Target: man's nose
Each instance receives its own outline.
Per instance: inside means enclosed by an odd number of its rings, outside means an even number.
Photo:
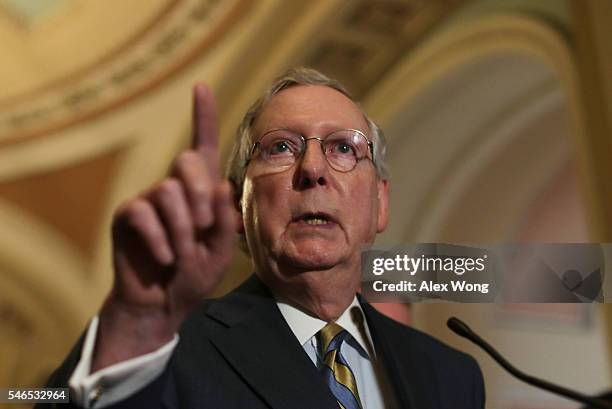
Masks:
[[[316,139],[310,139],[305,142],[305,149],[299,161],[297,171],[297,185],[301,188],[309,188],[318,185],[322,186],[326,185],[329,174],[329,166],[320,142]]]

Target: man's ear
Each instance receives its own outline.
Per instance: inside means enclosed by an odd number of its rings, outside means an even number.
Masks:
[[[378,207],[377,228],[377,233],[383,232],[386,228],[388,224],[389,216],[389,190],[390,186],[388,180],[379,178],[377,182]]]
[[[241,192],[239,192],[235,183],[230,180],[232,187],[232,193],[233,199],[232,201],[234,206],[235,224],[236,233],[240,235],[244,235],[245,231],[242,214]]]
[[[236,225],[235,223],[236,229],[236,233],[241,235],[245,234],[245,230],[243,220],[242,213],[241,211],[237,211],[235,212],[236,216]]]
[[[246,255],[250,257],[250,251],[246,240],[244,222],[243,216],[241,195],[236,194],[233,201],[235,210],[235,218],[236,216],[235,225],[236,232],[238,235],[238,246]]]
[[[245,234],[245,230],[244,226],[242,208],[241,201],[239,197],[237,197],[234,202],[235,204],[235,213],[236,219],[235,221],[236,231],[239,235],[243,235]]]

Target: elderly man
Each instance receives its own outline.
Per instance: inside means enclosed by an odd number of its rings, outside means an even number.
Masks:
[[[340,84],[311,69],[293,69],[279,79],[247,113],[240,127],[228,170],[229,182],[218,175],[217,121],[213,97],[207,88],[197,85],[194,92],[193,148],[178,155],[170,176],[118,209],[113,228],[115,284],[97,318],[93,319],[85,336],[50,381],[49,386],[71,385],[73,404],[84,407],[251,408],[425,408],[472,409],[484,407],[483,379],[475,360],[425,335],[382,316],[360,297],[361,251],[388,223],[388,183],[385,167],[385,146],[381,131],[362,111]],[[236,230],[253,261],[255,274],[238,288],[222,298],[203,302],[212,292],[229,265]]]

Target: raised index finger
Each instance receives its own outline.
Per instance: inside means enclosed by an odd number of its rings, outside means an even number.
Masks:
[[[218,116],[216,104],[214,97],[209,87],[203,84],[196,84],[193,90],[193,113],[192,136],[192,148],[202,154],[211,176],[217,180],[219,177],[218,125]]]

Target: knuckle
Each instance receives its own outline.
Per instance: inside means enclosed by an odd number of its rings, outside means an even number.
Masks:
[[[135,228],[145,223],[149,212],[148,205],[146,201],[142,199],[133,199],[127,202],[126,202],[120,206],[115,215],[115,224],[121,224]]]
[[[197,180],[191,184],[190,189],[192,194],[201,199],[205,199],[209,197],[211,193],[211,188],[208,183],[207,183],[203,180]]]
[[[184,234],[186,238],[187,237],[191,235],[192,227],[192,225],[190,219],[186,216],[184,217],[179,217],[175,218],[172,222],[174,226],[175,231],[179,232],[180,234]]]
[[[154,192],[155,197],[161,200],[167,200],[176,195],[181,193],[182,187],[181,189],[181,184],[177,179],[173,178],[166,178],[158,185]]]
[[[193,162],[194,158],[194,152],[190,150],[186,150],[181,152],[176,156],[174,163],[175,167],[180,168],[186,166],[187,166]]]
[[[210,196],[213,188],[210,176],[208,173],[207,168],[200,154],[195,151],[183,151],[177,158],[173,174],[181,180],[185,189],[188,193],[190,198],[199,200],[206,199]]]
[[[136,232],[146,228],[148,222],[149,210],[149,205],[144,199],[137,198],[125,202],[118,207],[114,215],[112,225],[112,230],[114,237],[120,237],[130,231]]]
[[[122,203],[118,206],[114,213],[113,219],[117,222],[122,221],[130,220],[134,215],[134,214],[138,212],[138,208],[142,208],[141,202],[143,200],[138,198],[133,198]]]
[[[176,173],[183,174],[190,173],[190,170],[199,165],[199,161],[201,161],[201,157],[196,151],[192,150],[185,150],[177,155],[174,161],[173,167]]]
[[[141,199],[137,199],[132,202],[128,208],[126,212],[126,216],[129,223],[134,226],[138,226],[146,222],[147,217],[149,214],[149,208],[147,202]]]

